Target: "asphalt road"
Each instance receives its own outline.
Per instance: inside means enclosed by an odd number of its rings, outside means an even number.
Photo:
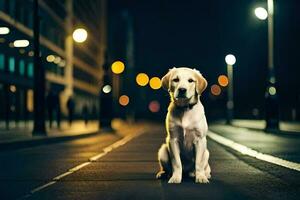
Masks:
[[[164,140],[165,132],[163,126],[156,126],[149,131],[112,150],[98,160],[63,178],[51,185],[27,197],[27,199],[125,199],[282,199],[299,199],[300,193],[299,172],[291,170],[241,155],[208,139],[208,146],[211,156],[210,161],[212,169],[212,178],[209,184],[195,184],[192,179],[186,178],[181,185],[173,185],[167,184],[167,180],[156,180],[155,175],[158,169],[156,156],[158,148]],[[31,148],[0,152],[0,182],[1,200],[22,198],[33,189],[50,181],[54,177],[67,171],[71,168],[85,162],[91,157],[103,152],[103,148],[121,139],[113,134],[103,134],[87,138],[62,143],[45,145]]]

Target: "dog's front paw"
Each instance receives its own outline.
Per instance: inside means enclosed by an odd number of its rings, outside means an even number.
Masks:
[[[207,177],[203,174],[196,174],[195,182],[198,183],[209,183],[209,181]]]
[[[167,175],[165,171],[160,171],[156,174],[156,178],[159,179],[163,179],[167,177]]]
[[[181,183],[182,177],[180,174],[173,174],[171,178],[169,179],[168,183]]]

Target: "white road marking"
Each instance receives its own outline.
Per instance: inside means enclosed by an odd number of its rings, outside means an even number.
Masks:
[[[218,134],[209,131],[208,136],[210,138],[218,143],[231,148],[245,155],[247,155],[253,157],[257,159],[271,163],[294,170],[299,171],[300,171],[300,163],[293,162],[286,160],[267,154],[262,153],[252,149],[248,147],[241,144],[235,142]]]
[[[58,180],[63,178],[63,177],[67,176],[72,173],[74,172],[71,171],[67,171],[69,172],[66,172],[53,178],[53,180],[58,181]]]
[[[83,163],[76,166],[57,176],[51,179],[52,180],[38,187],[31,190],[30,193],[23,196],[19,199],[25,199],[30,197],[35,193],[40,191],[56,183],[61,179],[87,166],[93,162],[97,161],[99,159],[115,149],[127,143],[134,138],[142,134],[141,128],[140,128],[136,131],[137,133],[126,136],[123,138],[108,146],[104,148],[103,148],[102,152],[88,159],[89,161]]]
[[[29,192],[32,194],[41,190],[47,187],[56,183],[58,181],[51,181],[34,189]]]
[[[72,172],[73,172],[77,171],[82,168],[90,164],[91,164],[90,160],[89,162],[85,162],[72,168],[67,171]]]

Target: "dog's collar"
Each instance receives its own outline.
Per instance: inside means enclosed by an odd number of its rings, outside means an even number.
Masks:
[[[177,110],[178,109],[190,110],[199,102],[197,101],[194,103],[193,103],[186,105],[182,106],[176,105]]]

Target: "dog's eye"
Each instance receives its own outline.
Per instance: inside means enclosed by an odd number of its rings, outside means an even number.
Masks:
[[[189,79],[188,82],[191,83],[195,81],[193,79]]]
[[[173,78],[173,82],[179,82],[179,78],[175,78],[174,80]]]

